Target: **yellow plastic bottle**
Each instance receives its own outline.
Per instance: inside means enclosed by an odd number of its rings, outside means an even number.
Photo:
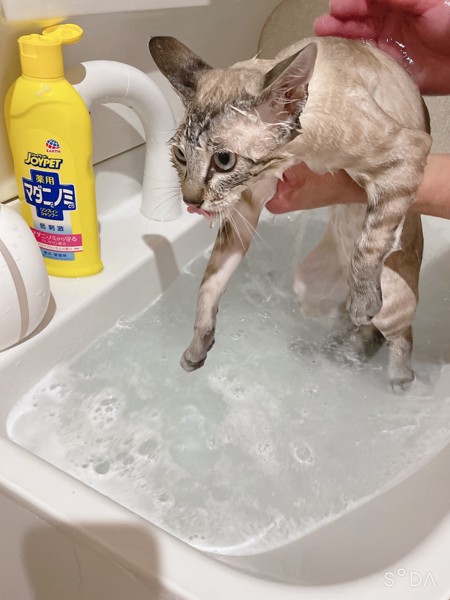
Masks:
[[[82,28],[72,24],[64,24],[45,29],[42,34],[25,35],[18,39],[22,74],[9,89],[5,104],[5,116],[9,140],[12,151],[23,216],[30,227],[39,245],[49,274],[64,277],[76,277],[94,274],[102,270],[95,196],[95,184],[92,163],[92,132],[89,112],[80,95],[64,77],[62,45],[77,42],[83,35]]]

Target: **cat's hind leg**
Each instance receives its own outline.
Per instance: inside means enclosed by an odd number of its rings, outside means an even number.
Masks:
[[[408,285],[399,275],[385,266],[382,272],[381,281],[383,296],[383,308],[374,318],[372,322],[388,341],[389,353],[388,376],[394,392],[399,393],[408,389],[414,378],[414,373],[411,367],[411,358],[413,342],[411,325],[416,311],[417,300],[415,295]]]
[[[412,324],[416,311],[418,300],[418,284],[423,248],[423,239],[420,215],[408,214],[405,220],[399,249],[388,256],[383,266],[381,276],[381,287],[383,298],[383,306],[372,322],[387,340],[389,347],[389,363],[388,372],[393,390],[398,393],[406,390],[414,379],[414,373],[411,367],[411,356],[413,343]]]
[[[380,121],[380,130],[385,131],[385,139],[389,139],[390,147],[379,146],[370,158],[374,163],[365,167],[360,173],[347,171],[366,191],[368,198],[366,213],[361,233],[355,243],[350,269],[349,283],[350,287],[347,309],[355,325],[367,324],[382,308],[382,292],[380,281],[383,262],[395,248],[402,233],[405,217],[409,208],[414,201],[423,174],[423,170],[431,144],[431,137],[423,131],[400,127],[396,132],[395,126],[389,130],[389,121],[385,115]],[[384,112],[378,107],[375,112]]]
[[[399,393],[407,390],[415,378],[415,374],[411,367],[412,339],[412,328],[410,327],[400,335],[388,341],[389,347],[389,364],[388,371],[391,384],[394,392]]]

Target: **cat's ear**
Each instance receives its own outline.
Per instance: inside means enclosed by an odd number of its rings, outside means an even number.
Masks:
[[[152,37],[149,42],[149,51],[158,68],[167,78],[178,93],[185,104],[190,102],[195,94],[197,82],[198,73],[212,68],[183,44],[173,37],[158,36],[160,37]]]
[[[279,62],[265,75],[263,83],[263,90],[260,96],[261,101],[257,108],[258,112],[263,120],[270,122],[297,117],[300,113],[306,101],[308,92],[308,85],[313,73],[317,54],[317,44],[312,42],[295,54]]]

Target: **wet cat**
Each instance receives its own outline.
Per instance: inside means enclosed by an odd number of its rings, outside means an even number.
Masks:
[[[193,340],[180,360],[186,371],[201,368],[213,343],[218,303],[230,278],[249,247],[263,206],[272,197],[278,179],[289,166],[303,161],[315,172],[332,172],[343,168],[367,193],[367,206],[341,205],[330,208],[330,221],[321,242],[297,269],[294,286],[303,313],[323,314],[331,302],[345,305],[353,325],[368,333],[378,330],[389,342],[389,377],[395,390],[406,389],[415,376],[411,369],[412,325],[418,298],[418,284],[423,242],[420,217],[406,212],[415,199],[431,143],[426,112],[420,93],[405,71],[385,54],[364,42],[334,38],[307,38],[282,51],[274,60],[251,59],[224,69],[214,69],[173,37],[153,37],[148,45],[155,63],[181,97],[186,109],[186,116],[172,139],[172,158],[179,177],[184,201],[192,211],[220,219],[219,232],[199,290]]]

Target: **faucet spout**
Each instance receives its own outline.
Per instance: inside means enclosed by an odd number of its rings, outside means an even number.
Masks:
[[[86,61],[71,69],[67,77],[81,96],[89,109],[96,103],[114,102],[124,104],[132,108],[141,120],[144,130],[147,146],[146,151],[142,195],[141,213],[148,218],[161,221],[177,219],[181,213],[181,200],[177,202],[167,201],[168,192],[179,187],[178,177],[170,162],[167,143],[176,127],[175,117],[163,93],[153,80],[137,68],[120,62],[104,60]]]

